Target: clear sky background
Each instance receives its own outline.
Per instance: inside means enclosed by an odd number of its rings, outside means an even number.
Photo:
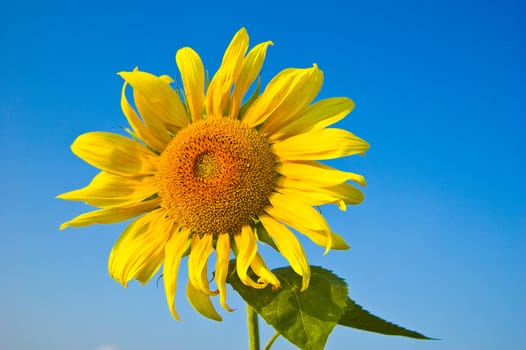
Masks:
[[[4,1],[0,14],[0,188],[2,195],[0,261],[0,350],[98,350],[247,349],[244,303],[233,291],[229,295],[229,304],[238,310],[230,314],[222,310],[222,324],[202,318],[188,304],[182,291],[176,299],[183,322],[173,321],[166,306],[162,281],[142,287],[134,282],[125,290],[107,274],[107,256],[125,224],[58,231],[59,224],[88,209],[84,205],[53,199],[57,194],[86,185],[97,171],[74,156],[68,148],[77,135],[90,131],[119,132],[127,124],[119,105],[122,81],[115,73],[139,66],[141,70],[178,76],[174,56],[179,47],[190,46],[199,52],[209,71],[214,72],[233,33],[245,25],[254,43],[273,39],[262,74],[263,83],[285,67],[307,67],[317,62],[326,75],[320,98],[346,95],[355,100],[357,108],[339,125],[370,141],[371,148],[365,157],[351,157],[333,163],[339,167],[366,175],[365,203],[344,213],[328,208],[322,209],[335,231],[345,236],[354,249],[322,256],[323,249],[303,239],[311,264],[326,266],[348,281],[352,298],[371,312],[442,341],[419,341],[339,328],[329,338],[327,349],[478,349],[525,349],[526,291],[526,7],[522,1],[293,1],[152,2],[58,2]],[[277,255],[268,259],[273,268],[287,264]],[[262,342],[274,333],[262,321]],[[293,349],[283,338],[275,343],[275,349]],[[179,281],[187,281],[184,264]]]

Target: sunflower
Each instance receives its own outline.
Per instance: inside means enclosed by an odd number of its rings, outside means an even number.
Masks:
[[[134,218],[114,245],[109,257],[109,274],[125,286],[134,278],[144,285],[157,273],[161,266],[168,306],[173,317],[179,319],[174,303],[179,266],[183,257],[188,257],[187,299],[195,309],[209,318],[221,320],[209,297],[218,294],[223,309],[231,310],[226,301],[226,281],[231,250],[235,256],[237,274],[243,283],[254,288],[279,287],[281,282],[267,267],[257,248],[257,242],[264,242],[276,248],[302,278],[302,291],[309,286],[310,268],[302,246],[292,230],[299,232],[326,249],[349,249],[344,239],[333,231],[315,206],[332,203],[346,211],[346,204],[359,204],[363,199],[363,193],[349,182],[365,186],[364,178],[360,175],[335,169],[316,161],[365,153],[369,144],[346,130],[326,127],[345,117],[355,105],[346,97],[330,98],[312,103],[322,85],[323,73],[316,65],[306,69],[288,68],[277,74],[259,94],[259,83],[249,98],[245,96],[259,75],[270,41],[260,43],[248,51],[248,34],[244,28],[236,33],[226,50],[219,69],[208,84],[202,61],[195,51],[188,47],[178,50],[176,60],[183,86],[181,90],[172,88],[173,80],[167,75],[158,76],[137,70],[118,73],[124,80],[120,105],[131,127],[126,130],[130,137],[106,132],[90,132],[79,136],[71,146],[73,153],[100,171],[86,187],[59,195],[61,199],[81,201],[100,209],[82,214],[62,224],[61,228],[114,223]],[[208,260],[215,249],[215,290],[209,283]],[[127,98],[128,85],[132,88],[134,107]]]

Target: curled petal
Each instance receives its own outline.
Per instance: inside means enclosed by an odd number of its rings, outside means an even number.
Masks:
[[[202,291],[201,289],[195,288],[193,284],[188,280],[186,291],[187,298],[192,306],[201,314],[206,317],[218,321],[222,321],[222,319],[215,309],[210,299],[209,294]]]
[[[212,243],[213,239],[213,235],[204,235],[201,237],[195,233],[192,238],[191,251],[188,263],[189,279],[189,283],[193,284],[193,287],[200,290],[204,293],[211,295],[214,295],[218,293],[209,290],[209,286],[207,274],[207,265],[208,259],[213,249]]]
[[[274,289],[280,288],[280,282],[276,275],[270,271],[262,258],[258,252],[255,256],[250,266],[255,274],[259,276],[258,283],[262,284],[266,286],[270,283]]]
[[[244,225],[240,233],[235,234],[233,237],[238,251],[236,258],[236,267],[237,273],[240,279],[245,285],[260,289],[264,288],[267,285],[254,282],[248,275],[248,268],[255,258],[257,250],[256,240],[252,228],[248,225]]]

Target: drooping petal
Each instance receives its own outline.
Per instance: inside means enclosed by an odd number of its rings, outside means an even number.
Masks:
[[[69,221],[62,224],[59,228],[62,230],[68,227],[77,227],[88,226],[94,224],[109,224],[124,221],[157,208],[161,202],[159,198],[156,198],[151,200],[119,207],[115,207],[97,210],[85,213],[78,216]]]
[[[305,70],[305,74],[299,77],[298,81],[292,85],[290,90],[286,97],[282,100],[279,108],[278,108],[270,115],[261,128],[261,133],[267,135],[271,135],[282,130],[280,129],[293,121],[301,114],[307,110],[308,106],[318,93],[321,88],[323,81],[323,72],[318,69],[317,65],[312,66],[314,67]]]
[[[346,204],[355,205],[361,203],[364,198],[362,191],[348,183],[343,183],[335,186],[323,187],[313,186],[293,179],[281,178],[278,183],[277,190],[284,194],[291,194],[302,198],[305,203],[314,206],[329,204],[337,204],[342,211],[346,211]]]
[[[326,221],[320,213],[310,206],[305,204],[290,196],[286,196],[275,191],[269,198],[272,207],[283,214],[279,216],[287,217],[289,221],[294,223],[293,227],[299,226],[319,231],[331,231]],[[266,207],[266,209],[271,207]]]
[[[257,251],[257,246],[254,234],[251,227],[248,225],[244,225],[239,233],[233,235],[236,246],[237,247],[236,266],[237,273],[242,283],[248,286],[259,289],[263,288],[267,285],[254,282],[248,275],[248,268],[255,258]]]
[[[349,246],[341,236],[333,232],[328,229],[328,224],[322,222],[325,220],[321,214],[311,207],[307,205],[309,198],[301,197],[301,194],[284,191],[286,195],[282,196],[286,200],[277,200],[278,196],[275,196],[273,205],[264,209],[268,214],[276,219],[281,221],[308,237],[312,241],[318,245],[326,248],[325,255],[328,251],[328,248],[339,250],[345,250],[350,248]],[[309,223],[314,220],[321,221],[311,226]],[[289,208],[287,204],[290,201],[294,203]],[[320,226],[327,226],[327,228],[319,229]],[[301,208],[291,209],[298,206]]]
[[[210,292],[207,274],[207,265],[208,259],[213,249],[212,242],[213,244],[213,235],[206,234],[201,237],[195,233],[192,238],[191,251],[188,261],[189,282],[197,289],[201,290],[204,293],[211,295],[217,294],[217,292],[211,291]]]
[[[163,278],[164,282],[166,299],[171,313],[174,318],[178,320],[180,319],[175,308],[175,297],[177,285],[177,279],[179,267],[182,255],[188,247],[190,231],[188,230],[180,230],[182,231],[174,232],[165,245],[165,257],[163,271]]]
[[[116,280],[125,286],[131,279],[137,278],[143,285],[153,276],[160,266],[164,258],[164,246],[172,231],[173,222],[165,218],[165,211],[162,209],[157,209],[142,216],[128,225],[115,244],[110,254],[108,266],[110,275]]]
[[[234,36],[226,50],[220,67],[212,79],[208,88],[206,96],[206,109],[208,117],[221,117],[225,114],[225,110],[228,104],[232,87],[239,75],[243,66],[244,56],[248,47],[249,39],[246,30],[242,27]]]
[[[159,122],[161,121],[169,130],[174,128],[181,128],[187,125],[190,120],[187,115],[184,106],[179,97],[176,91],[172,89],[167,79],[145,72],[136,70],[132,72],[120,72],[119,75],[128,83],[133,87],[135,100],[138,109],[145,122],[145,124],[156,130],[156,135],[164,139],[170,136],[168,133],[163,131],[163,127]]]
[[[160,153],[163,151],[167,144],[166,140],[163,141],[163,138],[159,138],[153,130],[149,126],[144,124],[138,116],[136,112],[129,102],[126,96],[126,88],[129,84],[126,82],[124,82],[121,95],[121,108],[129,123],[136,135],[145,143],[153,149]]]
[[[294,161],[290,162],[283,162],[277,167],[277,171],[281,174],[289,178],[297,180],[302,182],[324,187],[337,185],[347,181],[353,181],[365,187],[366,183],[365,178],[361,175],[336,169],[314,161]]]
[[[94,177],[90,184],[84,188],[64,193],[57,196],[57,198],[68,200],[83,201],[91,205],[102,208],[106,208],[118,206],[123,206],[139,202],[150,197],[157,192],[153,176],[127,177],[111,174],[103,171]]]
[[[294,136],[272,145],[273,152],[279,157],[286,160],[322,160],[331,159],[358,154],[363,154],[369,149],[369,145],[366,141],[343,129],[321,129]]]
[[[230,118],[237,118],[243,98],[247,91],[258,75],[260,71],[266,55],[266,51],[268,46],[273,44],[270,40],[259,44],[252,48],[245,58],[241,72],[236,83],[232,94],[232,98],[230,106]]]
[[[80,135],[71,146],[72,152],[92,166],[107,172],[127,176],[151,175],[156,172],[157,168],[156,161],[157,156],[139,143],[123,136],[106,132],[91,132]]]
[[[176,60],[184,87],[186,101],[190,110],[192,121],[195,122],[201,120],[202,118],[204,103],[204,69],[203,64],[198,54],[193,49],[186,47],[179,50],[176,55]]]
[[[163,253],[151,257],[143,267],[136,273],[135,278],[138,281],[143,285],[149,282],[155,275],[159,270],[164,260],[164,248]]]
[[[227,291],[226,284],[226,280],[228,272],[229,265],[230,249],[230,236],[227,234],[220,234],[217,239],[216,246],[216,263],[215,280],[219,291],[220,297],[220,302],[223,308],[228,311],[233,311],[226,302],[226,295]]]
[[[255,274],[259,276],[258,283],[262,284],[266,287],[270,283],[273,289],[276,289],[280,287],[280,282],[276,275],[270,271],[262,258],[258,252],[255,256],[250,266]]]
[[[327,222],[320,213],[310,206],[305,204],[301,201],[291,196],[286,196],[275,191],[269,198],[271,205],[265,208],[265,211],[274,218],[294,228],[309,237],[309,233],[315,236],[324,235],[327,237],[325,241],[325,255],[329,251],[332,245],[332,233]]]
[[[336,98],[330,98],[319,101],[308,107],[306,111],[287,123],[282,125],[269,136],[269,140],[272,142],[310,131],[319,130],[327,126],[331,125],[344,118],[347,114],[351,112],[354,107],[354,103],[351,99],[344,97],[338,97]]]
[[[271,217],[263,214],[259,216],[259,218],[271,237],[275,240],[277,246],[282,255],[286,258],[292,268],[298,275],[302,276],[302,286],[301,291],[303,291],[309,286],[311,271],[301,244],[292,232],[288,228]]]
[[[253,103],[242,117],[242,121],[251,127],[255,127],[263,123],[272,116],[277,119],[280,117],[285,117],[288,112],[296,113],[305,107],[305,101],[311,99],[312,91],[308,90],[303,96],[302,91],[307,80],[306,76],[312,76],[317,69],[317,65],[313,67],[305,69],[289,68],[285,69],[280,72],[269,82],[264,91]]]
[[[213,305],[209,297],[209,294],[202,291],[202,290],[195,288],[191,281],[188,281],[186,291],[187,298],[192,306],[196,310],[201,314],[206,317],[218,321],[222,321],[222,317],[218,314]]]

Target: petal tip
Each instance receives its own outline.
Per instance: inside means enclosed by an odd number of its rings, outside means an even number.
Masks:
[[[301,292],[305,291],[308,287],[310,283],[310,268],[309,271],[305,271],[308,273],[305,273],[302,277],[302,286],[300,292]]]

